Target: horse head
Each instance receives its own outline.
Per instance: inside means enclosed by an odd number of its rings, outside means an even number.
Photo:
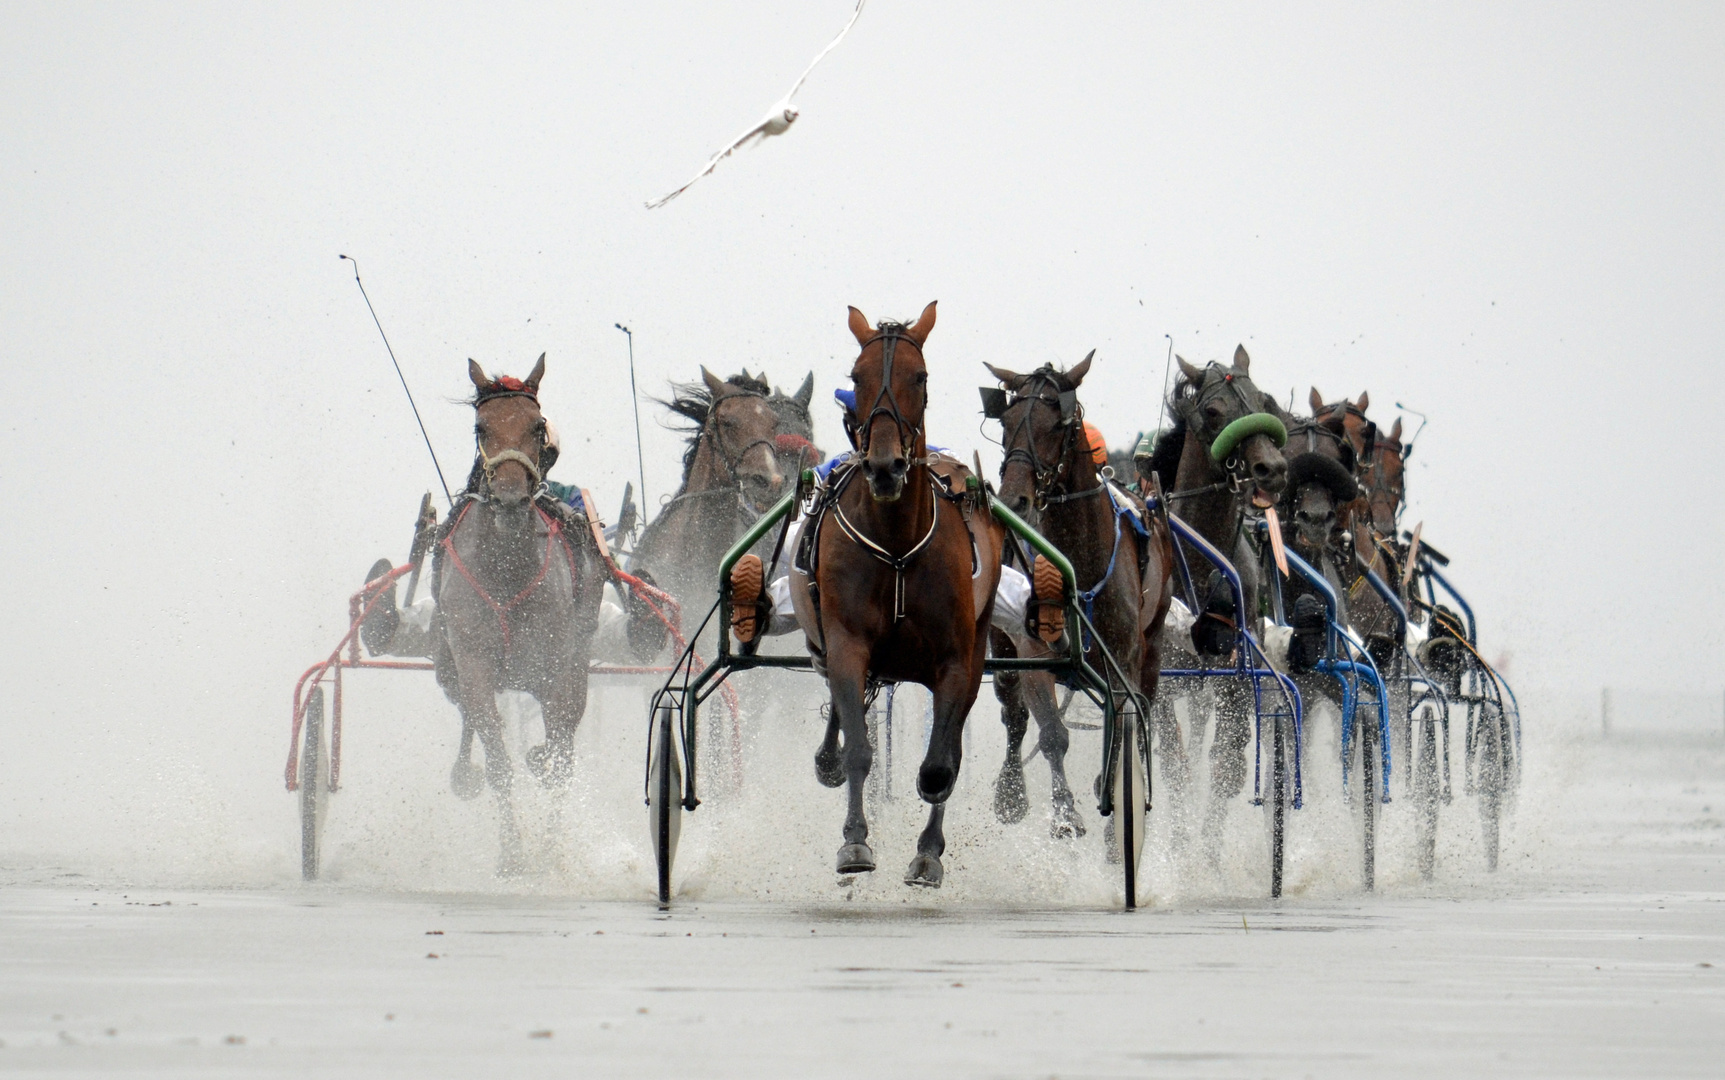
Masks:
[[[1291,541],[1309,561],[1316,562],[1344,522],[1344,513],[1360,497],[1356,477],[1357,458],[1345,424],[1346,408],[1324,408],[1315,389],[1312,394],[1315,417],[1292,420],[1288,426],[1288,441],[1282,450],[1288,462],[1289,485],[1282,500],[1292,532]]]
[[[743,374],[731,381],[719,378],[703,367],[702,376],[711,397],[699,439],[709,446],[740,493],[757,506],[764,506],[778,496],[786,479],[779,466],[777,453],[778,415],[768,403],[766,383]]]
[[[1070,370],[1058,371],[1050,364],[1025,375],[984,363],[1005,390],[983,389],[985,415],[1002,421],[1004,459],[1002,466],[1001,498],[1013,511],[1023,517],[1053,493],[1070,490],[1076,472],[1091,456],[1084,433],[1083,412],[1075,393],[1087,374],[1094,356],[1094,350]]]
[[[849,308],[849,328],[862,348],[850,374],[856,391],[858,454],[874,500],[891,503],[902,495],[909,468],[927,454],[924,421],[927,402],[927,373],[922,348],[936,321],[936,302],[930,302],[913,325],[885,322],[873,327],[856,307]]]
[[[1366,414],[1370,401],[1368,391],[1356,398],[1318,406],[1322,396],[1314,387],[1311,398],[1315,415],[1327,412],[1339,412],[1358,462],[1357,473],[1361,490],[1354,512],[1356,521],[1369,522],[1370,530],[1380,536],[1394,538],[1404,498],[1404,473],[1407,451],[1401,442],[1402,426],[1399,417],[1386,436]],[[1371,536],[1361,536],[1359,547],[1364,554],[1373,551]]]
[[[1368,453],[1364,458],[1363,479],[1373,531],[1380,536],[1393,540],[1396,536],[1398,519],[1406,500],[1405,485],[1405,461],[1409,448],[1402,443],[1402,421],[1398,416],[1387,436],[1378,437],[1374,427],[1374,441]]]
[[[1254,489],[1252,500],[1262,506],[1272,505],[1287,485],[1287,463],[1280,452],[1276,436],[1281,415],[1273,400],[1256,388],[1249,375],[1250,358],[1243,346],[1237,346],[1231,366],[1213,362],[1201,368],[1177,357],[1182,374],[1174,390],[1173,407],[1202,445],[1209,447],[1210,474],[1219,470],[1229,477],[1248,478]]]
[[[796,392],[788,395],[775,386],[767,402],[779,419],[774,442],[780,470],[787,478],[795,478],[805,468],[821,461],[821,452],[813,443],[813,427],[810,409],[814,386],[814,378],[811,371]],[[768,381],[763,371],[760,376],[763,382]]]
[[[469,376],[477,391],[473,400],[476,415],[475,430],[477,457],[474,480],[478,491],[493,501],[505,518],[524,519],[529,500],[542,481],[550,440],[548,426],[537,401],[537,392],[545,370],[545,354],[541,355],[527,379],[488,376],[480,365],[469,359]]]

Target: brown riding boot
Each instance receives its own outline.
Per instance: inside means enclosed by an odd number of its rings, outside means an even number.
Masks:
[[[731,626],[733,634],[740,643],[747,645],[754,643],[764,629],[760,602],[764,589],[764,571],[760,556],[745,553],[734,565],[730,574],[731,602]]]
[[[1059,568],[1039,554],[1034,563],[1032,577],[1035,630],[1039,638],[1050,645],[1059,642],[1065,631],[1064,581]]]

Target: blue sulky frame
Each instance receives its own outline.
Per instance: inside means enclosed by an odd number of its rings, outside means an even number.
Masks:
[[[1439,589],[1460,608],[1465,619],[1465,662],[1445,691],[1449,704],[1465,708],[1464,751],[1466,790],[1479,798],[1483,849],[1489,869],[1497,868],[1501,819],[1505,802],[1512,799],[1519,782],[1522,755],[1520,707],[1507,681],[1478,653],[1477,626],[1473,610],[1457,588],[1437,568],[1437,559],[1422,549],[1417,556],[1416,569],[1423,582],[1426,609],[1436,611]],[[1449,792],[1446,756],[1446,799]]]
[[[1203,680],[1213,678],[1233,678],[1249,682],[1253,692],[1254,722],[1254,805],[1263,805],[1268,794],[1271,810],[1271,896],[1278,899],[1282,894],[1287,809],[1303,807],[1302,781],[1300,769],[1303,709],[1299,692],[1289,677],[1273,668],[1258,641],[1246,627],[1249,620],[1242,617],[1236,629],[1236,641],[1229,666],[1161,670],[1162,680]],[[1196,614],[1203,611],[1185,550],[1191,549],[1222,574],[1232,593],[1237,613],[1248,611],[1239,572],[1217,548],[1175,514],[1166,515],[1173,534],[1176,567],[1189,609]],[[1270,775],[1267,785],[1262,776],[1266,725],[1269,729]],[[1287,742],[1291,734],[1293,744],[1291,757]]]
[[[651,703],[645,790],[658,871],[658,902],[668,908],[671,896],[671,874],[682,811],[694,811],[701,803],[696,793],[698,708],[735,672],[761,668],[814,671],[808,655],[778,656],[733,652],[730,640],[730,572],[738,560],[775,527],[786,528],[798,501],[794,491],[770,508],[728,552],[718,568],[718,598]],[[1127,813],[1119,814],[1116,832],[1122,853],[1126,908],[1137,906],[1137,851],[1142,845],[1144,812],[1149,809],[1148,701],[1101,644],[1079,604],[1076,576],[1068,559],[1036,531],[997,500],[973,476],[970,489],[1005,526],[1056,566],[1063,577],[1069,627],[1067,653],[1048,657],[988,658],[985,672],[1045,670],[1087,695],[1103,713],[1103,757],[1098,809],[1105,817],[1114,814],[1118,786],[1128,783]],[[717,616],[718,644],[715,659],[697,671],[693,645]],[[1086,658],[1086,641],[1101,661],[1100,670]],[[813,487],[813,475],[805,471],[802,488]]]

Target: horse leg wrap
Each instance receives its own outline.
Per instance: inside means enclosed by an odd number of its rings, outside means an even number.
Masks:
[[[764,572],[761,559],[755,554],[745,554],[733,566],[730,576],[731,600],[731,629],[738,641],[744,644],[754,643],[764,626],[760,602],[764,591]]]
[[[1035,631],[1040,639],[1051,644],[1058,642],[1065,630],[1064,580],[1058,568],[1045,557],[1037,555],[1032,572]]]

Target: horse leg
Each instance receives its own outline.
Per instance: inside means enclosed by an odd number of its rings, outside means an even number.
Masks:
[[[944,873],[940,858],[944,851],[944,805],[955,787],[961,763],[963,727],[980,682],[970,665],[961,660],[950,660],[937,669],[932,689],[934,718],[927,752],[918,774],[918,792],[923,799],[932,804],[929,823],[919,838],[918,851],[906,873],[906,883],[933,887],[939,886]]]
[[[567,786],[573,770],[573,738],[586,708],[588,673],[585,663],[570,664],[567,670],[551,680],[540,698],[545,727],[545,743],[528,751],[527,760],[528,769],[547,786],[561,789]]]
[[[1021,748],[1027,731],[1029,712],[1024,700],[1021,672],[999,672],[994,679],[994,693],[1001,706],[1001,721],[1005,727],[1008,741],[1005,758],[995,783],[994,811],[999,821],[1014,825],[1023,820],[1028,811]],[[1017,656],[1016,648],[1007,636],[998,630],[993,630],[990,634],[994,655],[998,657]]]
[[[497,800],[501,847],[499,873],[516,873],[522,868],[523,860],[519,829],[514,812],[512,797],[513,770],[502,734],[502,720],[496,706],[496,692],[492,683],[481,683],[478,687],[464,680],[461,687],[462,711],[466,722],[480,741],[485,753],[485,776]]]
[[[848,783],[848,808],[843,830],[844,842],[837,855],[837,873],[844,874],[870,872],[875,869],[874,853],[867,843],[868,827],[864,810],[864,795],[873,755],[863,706],[868,652],[856,642],[836,643],[829,637],[828,680],[831,697],[831,714],[826,737],[817,756],[817,773],[825,784],[822,759],[825,754],[842,761],[842,776]],[[842,757],[837,746],[837,733],[842,728],[843,735]]]
[[[1052,676],[1044,672],[1026,672],[1024,678],[1024,693],[1039,727],[1038,749],[1048,764],[1051,776],[1052,802],[1051,835],[1058,839],[1073,839],[1084,836],[1087,831],[1079,812],[1066,773],[1064,759],[1069,749],[1070,739],[1069,732],[1061,717],[1056,697],[1056,685]]]
[[[940,858],[944,851],[944,837],[943,830],[945,803],[931,806],[928,822],[918,839],[917,852],[906,872],[905,881],[906,885],[934,888],[940,887],[944,876],[944,870]]]
[[[451,770],[451,788],[458,798],[467,801],[477,797],[483,788],[483,780],[479,768],[470,760],[474,739],[474,728],[465,711],[461,710],[463,724],[457,759]]]

